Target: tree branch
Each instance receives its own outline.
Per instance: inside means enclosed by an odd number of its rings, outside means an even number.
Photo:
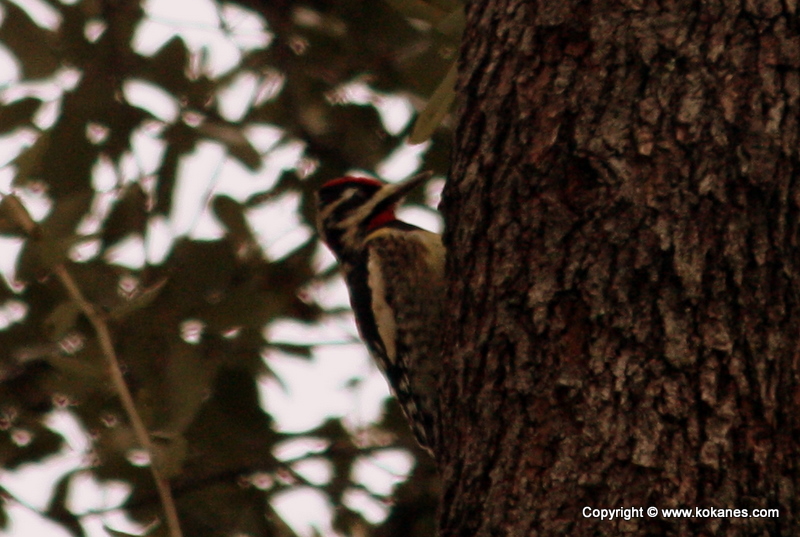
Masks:
[[[159,468],[154,456],[153,446],[143,421],[136,409],[133,398],[123,377],[106,320],[85,297],[72,276],[63,263],[58,263],[52,270],[67,292],[71,299],[75,302],[94,328],[115,390],[133,428],[135,437],[141,448],[147,452],[153,477],[162,505],[169,531],[170,537],[182,537],[177,511],[168,481]],[[19,199],[13,195],[5,195],[0,202],[7,216],[26,233],[28,237],[35,240],[38,235],[39,228]]]

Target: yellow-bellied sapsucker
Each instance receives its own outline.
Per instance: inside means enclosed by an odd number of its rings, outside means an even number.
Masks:
[[[430,177],[430,173],[424,173],[397,184],[387,184],[366,177],[343,177],[329,181],[318,191],[318,228],[322,238],[338,259],[344,274],[359,331],[370,352],[387,379],[419,443],[431,452],[435,443],[434,426],[438,418],[437,380],[441,372],[441,322],[444,294],[443,280],[445,253],[440,236],[399,220],[395,216],[395,210],[404,195]]]

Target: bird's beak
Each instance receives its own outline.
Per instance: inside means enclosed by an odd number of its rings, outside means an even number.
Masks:
[[[406,180],[399,183],[389,184],[383,187],[379,193],[374,198],[374,205],[370,213],[374,215],[379,214],[400,201],[405,195],[430,178],[433,174],[430,170],[416,175]]]

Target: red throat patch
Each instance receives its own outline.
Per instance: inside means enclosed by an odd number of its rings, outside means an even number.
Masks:
[[[378,214],[372,219],[367,227],[367,231],[371,231],[383,225],[392,221],[396,220],[396,216],[394,211],[395,207],[393,206]]]

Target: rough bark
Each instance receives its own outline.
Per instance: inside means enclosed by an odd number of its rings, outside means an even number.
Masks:
[[[504,535],[789,535],[798,531],[798,334],[800,327],[798,254],[798,115],[800,51],[796,0],[723,1],[489,0],[469,2],[460,69],[461,104],[452,172],[442,203],[447,227],[450,318],[446,327],[447,375],[444,385],[442,537]],[[583,507],[778,508],[778,518],[645,516],[610,521],[583,517]]]

